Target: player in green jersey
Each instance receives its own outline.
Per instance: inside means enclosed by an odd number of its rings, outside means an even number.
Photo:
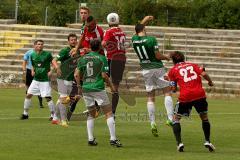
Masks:
[[[36,40],[34,43],[34,50],[32,54],[31,55],[32,66],[33,66],[32,70],[32,74],[34,77],[32,82],[28,89],[26,97],[24,103],[24,111],[20,119],[24,120],[29,118],[28,113],[28,111],[31,105],[31,99],[33,95],[41,95],[41,96],[46,98],[51,113],[50,120],[52,119],[54,112],[54,108],[55,106],[51,96],[51,89],[49,80],[49,76],[51,76],[51,62],[56,70],[57,64],[53,62],[52,63],[53,58],[51,53],[43,50],[44,41],[40,40]]]
[[[60,124],[65,127],[69,126],[68,125],[66,119],[67,121],[66,114],[67,108],[70,102],[70,98],[69,97],[73,87],[74,73],[75,68],[77,67],[77,63],[78,59],[80,56],[80,54],[75,54],[77,55],[71,56],[70,53],[71,49],[75,47],[77,43],[77,38],[76,34],[69,34],[68,37],[68,43],[69,45],[61,50],[57,56],[57,57],[53,59],[54,63],[58,63],[56,62],[59,61],[61,62],[57,70],[57,76],[58,74],[57,80],[59,97],[56,105],[55,112],[52,122],[52,124],[59,124],[59,120],[58,119],[60,118],[61,122]],[[60,117],[57,115],[60,114]]]
[[[82,86],[79,89],[80,92],[82,92],[83,98],[88,109],[89,113],[87,120],[88,142],[88,144],[92,146],[96,146],[97,144],[96,140],[93,135],[94,121],[96,117],[96,109],[95,100],[101,108],[105,115],[107,123],[110,133],[110,143],[112,146],[121,147],[122,145],[119,140],[117,140],[115,133],[115,123],[112,112],[112,108],[105,90],[105,86],[104,81],[110,86],[112,92],[116,92],[115,91],[114,87],[109,78],[107,74],[108,70],[108,65],[107,60],[105,56],[99,54],[101,46],[101,42],[98,40],[92,40],[90,43],[91,49],[92,51],[87,54],[83,56],[79,59],[78,66],[75,72],[75,78],[80,87],[80,78],[83,82]]]
[[[157,137],[158,135],[155,119],[155,90],[158,89],[162,89],[165,96],[165,102],[164,100],[165,107],[167,111],[168,119],[167,124],[172,124],[173,112],[173,103],[171,95],[171,91],[169,85],[169,81],[165,80],[165,76],[166,72],[163,64],[161,60],[170,60],[169,56],[164,55],[159,52],[159,48],[158,43],[155,37],[149,36],[146,35],[145,26],[146,22],[147,23],[154,18],[151,16],[146,16],[141,23],[136,25],[135,28],[136,33],[132,38],[133,47],[140,61],[140,65],[142,69],[142,73],[145,83],[146,90],[148,95],[147,96],[147,107],[151,124],[151,128],[153,135]]]

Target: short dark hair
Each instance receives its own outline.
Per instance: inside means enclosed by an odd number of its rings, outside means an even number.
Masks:
[[[39,42],[45,43],[44,42],[44,41],[40,39],[38,39],[34,41],[34,45],[35,45]]]
[[[143,31],[145,27],[144,25],[139,23],[140,24],[136,24],[135,27],[136,34],[137,34]]]
[[[179,51],[175,51],[171,54],[171,58],[174,64],[176,64],[180,62],[184,62],[185,61],[185,57],[183,53]]]
[[[89,16],[87,19],[87,23],[91,22],[95,19],[94,18],[93,16]]]
[[[94,39],[90,41],[91,50],[94,51],[98,51],[100,49],[101,45],[101,41],[97,39]]]
[[[68,35],[68,39],[69,41],[70,37],[76,37],[77,39],[77,35],[75,33],[71,33]]]

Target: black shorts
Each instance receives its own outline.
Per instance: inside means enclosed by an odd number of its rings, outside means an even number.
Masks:
[[[207,113],[208,111],[208,104],[206,100],[206,98],[202,98],[191,102],[178,102],[176,105],[175,109],[175,113],[183,116],[189,116],[191,112],[193,106],[194,106],[196,110],[199,113],[197,114]]]
[[[70,97],[76,97],[74,96],[78,95],[78,87],[76,81],[74,80],[72,85],[72,89],[70,95]],[[81,87],[83,85],[83,81],[81,79],[80,83]]]
[[[125,65],[126,61],[124,60],[108,60],[109,72],[110,73],[108,73],[111,78],[113,84],[119,85],[122,80],[123,74],[125,67]]]
[[[29,87],[33,79],[33,77],[31,73],[31,69],[27,69],[26,72],[26,79],[25,84],[28,88]]]

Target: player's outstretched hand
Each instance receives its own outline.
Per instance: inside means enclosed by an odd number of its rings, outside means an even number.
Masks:
[[[61,76],[62,73],[60,68],[57,68],[57,75],[60,76]]]
[[[210,86],[214,86],[213,82],[211,81],[209,81],[208,84]]]
[[[70,52],[69,53],[73,58],[75,56],[77,52],[76,48],[72,48]]]

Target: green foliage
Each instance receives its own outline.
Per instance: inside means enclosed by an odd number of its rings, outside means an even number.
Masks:
[[[0,19],[9,19],[14,17],[15,11],[15,1],[11,0],[0,0]]]
[[[19,0],[20,4],[19,9],[19,23],[40,24],[44,24],[46,6],[49,10],[48,15],[48,25],[64,26],[67,23],[71,23],[75,22],[75,15],[80,3],[87,3],[87,5],[91,10],[91,14],[97,19],[99,23],[106,23],[106,17],[109,12],[117,12],[120,16],[120,20],[122,24],[135,24],[147,15],[152,15],[156,18],[148,25],[174,26],[179,27],[188,27],[211,28],[236,29],[240,29],[240,1],[232,0],[140,0],[75,0]],[[5,18],[14,17],[15,0],[0,0],[0,18]]]

